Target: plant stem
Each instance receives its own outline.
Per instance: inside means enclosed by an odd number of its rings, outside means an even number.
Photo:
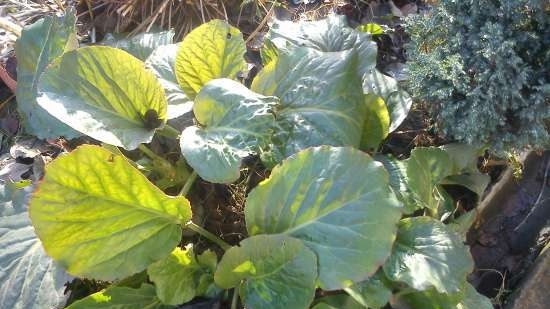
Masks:
[[[170,138],[178,139],[180,135],[181,132],[171,126],[167,124],[165,124],[162,129],[161,129],[156,132],[160,135]]]
[[[151,150],[144,144],[140,144],[138,147],[146,156],[153,160],[157,160],[163,162],[163,164],[167,165],[168,166],[172,166],[172,164],[168,161],[162,157],[158,155]]]
[[[237,309],[238,301],[238,291],[240,287],[240,282],[233,290],[233,295],[231,305],[231,309]]]
[[[225,251],[232,247],[227,243],[215,235],[203,228],[199,226],[191,221],[187,222],[189,223],[186,223],[185,227],[195,232],[216,244],[221,247],[224,251]]]
[[[188,193],[197,177],[197,175],[196,171],[192,171],[194,172],[189,176],[184,185],[180,191],[178,195],[181,196],[186,196]]]

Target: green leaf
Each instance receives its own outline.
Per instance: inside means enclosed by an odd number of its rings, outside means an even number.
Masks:
[[[147,309],[171,309],[176,307],[162,304],[160,300],[156,296],[154,287],[149,284],[143,284],[139,289],[135,289],[126,287],[120,287],[114,286],[88,296],[70,305],[67,309],[136,309],[140,308]]]
[[[33,198],[30,205],[30,217],[38,235],[42,241],[47,253],[71,273],[76,276],[105,280],[112,280],[125,277],[143,270],[152,263],[169,255],[181,239],[181,224],[191,219],[190,203],[183,197],[171,197],[166,195],[152,184],[122,156],[114,154],[98,146],[84,145],[69,154],[58,158],[46,166],[45,176]]]
[[[41,77],[38,89],[39,93],[37,100],[40,106],[48,108],[48,112],[74,129],[100,141],[131,150],[136,148],[141,143],[148,143],[152,138],[156,128],[166,122],[167,105],[163,89],[154,75],[145,69],[143,62],[123,51],[111,47],[93,46],[68,52],[52,63]]]
[[[379,24],[373,23],[366,23],[368,24],[363,24],[358,26],[356,29],[363,32],[369,33],[373,35],[377,35],[384,34],[384,30],[383,29]]]
[[[444,179],[440,184],[449,185],[458,185],[462,186],[475,193],[480,197],[481,197],[491,180],[489,175],[478,173],[480,172],[474,172],[470,174],[451,175]]]
[[[472,285],[466,283],[465,293],[464,297],[461,301],[457,306],[456,309],[492,309],[494,308],[492,304],[490,299],[479,293],[476,290]]]
[[[384,307],[389,301],[392,294],[391,289],[386,286],[382,279],[383,275],[379,272],[367,280],[362,282],[356,283],[346,289],[346,292],[352,296],[355,300],[366,308],[378,309]]]
[[[161,46],[173,43],[174,31],[172,30],[165,31],[142,33],[130,37],[126,34],[114,34],[108,33],[105,37],[99,44],[116,48],[121,49],[129,53],[135,57],[143,61],[148,58],[155,49]]]
[[[242,159],[269,146],[272,131],[275,125],[275,118],[272,110],[278,102],[277,98],[263,96],[253,92],[240,83],[227,79],[215,79],[205,85],[196,97],[193,109],[196,118],[200,126],[187,127],[182,133],[180,141],[181,151],[188,163],[198,174],[202,178],[210,182],[221,183],[231,183],[239,178]]]
[[[400,220],[396,243],[391,256],[383,267],[385,274],[390,280],[403,282],[418,290],[426,290],[433,287],[440,293],[456,293],[460,291],[466,281],[466,277],[473,269],[473,262],[468,250],[463,244],[459,236],[442,223],[429,217],[414,217]]]
[[[0,307],[14,309],[30,309],[57,308],[63,306],[66,300],[64,293],[66,282],[71,280],[70,276],[49,257],[45,253],[41,243],[34,231],[27,213],[28,203],[33,187],[16,188],[16,184],[0,184],[0,283]]]
[[[407,165],[405,160],[399,160],[391,155],[386,155],[378,154],[374,156],[375,160],[380,162],[383,164],[389,175],[389,183],[394,192],[398,198],[400,200],[404,203],[405,208],[410,208],[410,202],[409,197],[411,193],[410,193],[407,174]]]
[[[358,54],[359,62],[356,67],[360,76],[375,68],[376,64],[377,50],[377,44],[371,40],[371,35],[354,29],[349,27],[345,16],[341,15],[329,15],[327,18],[316,21],[301,21],[297,23],[291,21],[275,20],[266,35],[266,40],[271,42],[279,49],[285,48],[287,44],[311,48],[323,52],[337,52],[349,50],[356,50]]]
[[[399,89],[397,80],[380,72],[376,69],[373,69],[367,72],[363,77],[363,90],[365,94],[374,94],[382,98],[386,104],[388,110],[390,114],[390,122],[389,131],[390,133],[397,129],[402,122],[404,121],[408,114],[412,105],[412,99],[406,92]]]
[[[418,147],[413,149],[407,163],[407,175],[409,188],[413,195],[415,200],[420,208],[428,208],[433,210],[437,208],[439,201],[437,197],[437,185],[452,172],[452,163],[446,152],[440,149],[432,147]]]
[[[177,80],[183,90],[189,98],[194,99],[197,94],[200,90],[208,81],[219,78],[227,78],[234,79],[240,71],[246,70],[246,64],[243,57],[246,51],[246,47],[241,32],[236,28],[231,26],[224,21],[218,20],[213,20],[196,28],[187,35],[180,44],[176,59],[175,68]]]
[[[170,119],[176,118],[192,111],[193,103],[187,96],[180,87],[176,79],[174,68],[178,48],[179,44],[171,44],[157,47],[146,60],[145,64],[156,76],[164,89],[167,101],[167,118]]]
[[[367,107],[367,114],[364,123],[363,132],[361,140],[361,149],[371,151],[376,151],[381,143],[387,136],[389,132],[390,116],[386,105],[382,99],[375,95],[370,94],[365,96],[365,103]]]
[[[471,145],[458,143],[452,143],[438,147],[448,154],[452,162],[452,174],[458,174],[466,172],[479,172],[477,167],[478,159],[482,152],[479,148]]]
[[[308,308],[313,299],[316,285],[317,273],[317,267],[315,254],[302,244],[299,240],[281,235],[256,235],[241,241],[240,247],[231,247],[224,255],[215,274],[215,282],[221,287],[225,289],[238,286],[242,279],[239,290],[240,295],[246,308],[255,309],[301,309]]]
[[[40,76],[48,64],[66,51],[79,47],[76,39],[75,22],[76,17],[73,11],[69,11],[62,17],[50,16],[46,17],[23,29],[21,36],[17,41],[15,47],[17,58],[17,85],[16,94],[18,111],[24,120],[25,130],[41,139],[55,138],[62,136],[69,138],[74,138],[80,134],[52,116],[46,110],[53,108],[47,105],[45,110],[36,103],[37,87]]]
[[[281,101],[281,107],[276,114],[278,123],[281,128],[274,137],[273,155],[275,161],[279,162],[283,159],[303,149],[314,146],[325,145],[359,147],[362,132],[366,107],[364,103],[359,79],[355,73],[356,56],[354,50],[342,52],[323,53],[307,48],[291,48],[287,50],[280,50],[278,57],[265,66],[252,83],[252,90],[262,94],[278,96]]]
[[[214,281],[214,273],[217,263],[217,258],[214,252],[208,250],[201,254],[196,256],[191,245],[184,250],[177,248],[166,258],[156,262],[148,267],[147,272],[152,282],[154,282],[156,287],[156,292],[160,300],[165,304],[176,305],[188,302],[197,296],[204,294],[208,288]]]
[[[251,235],[282,233],[299,239],[318,255],[320,287],[326,290],[340,289],[368,278],[385,260],[389,255],[396,235],[396,225],[401,216],[401,206],[391,191],[388,182],[388,176],[382,165],[363,152],[349,147],[342,148],[323,146],[315,148],[310,148],[296,154],[274,168],[269,178],[252,190],[247,198],[245,210],[247,229]]]
[[[463,296],[463,292],[455,293],[452,294],[438,293],[435,289],[431,288],[424,291],[416,291],[403,294],[398,296],[398,299],[408,304],[406,308],[415,309],[457,309],[458,303]]]

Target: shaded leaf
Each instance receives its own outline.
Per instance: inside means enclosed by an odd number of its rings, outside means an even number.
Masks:
[[[193,101],[188,98],[177,82],[174,67],[179,44],[170,44],[157,47],[147,59],[145,63],[148,68],[153,72],[160,82],[165,92],[167,103],[167,119],[173,119],[192,111]]]
[[[301,309],[308,308],[314,297],[317,276],[316,255],[302,244],[299,240],[281,235],[256,235],[241,241],[240,246],[230,248],[225,254],[219,264],[215,276],[215,281],[220,287],[229,288],[237,286],[241,280],[245,280],[240,284],[240,295],[246,308],[255,309]]]
[[[416,291],[403,294],[398,296],[400,300],[401,300],[408,304],[407,308],[414,309],[456,309],[459,302],[463,296],[463,292],[454,293],[450,294],[442,293],[438,293],[435,289],[431,288],[424,291]]]
[[[481,197],[491,180],[489,175],[478,173],[480,172],[474,172],[470,174],[452,175],[445,178],[441,183],[445,185],[458,185],[462,186],[475,193],[480,197]]]
[[[326,296],[320,298],[316,300],[315,305],[311,309],[364,309],[364,307],[353,299],[353,298],[348,295],[343,294],[334,295]]]
[[[195,297],[204,294],[209,287],[214,281],[214,273],[217,263],[217,258],[214,252],[208,250],[196,257],[192,246],[189,246],[184,250],[177,248],[167,257],[154,263],[148,267],[147,272],[152,282],[155,282],[156,293],[161,301],[166,304],[175,305],[181,304],[190,301]]]
[[[190,166],[205,180],[218,183],[231,183],[239,178],[242,159],[263,149],[268,147],[275,124],[275,118],[272,110],[278,102],[277,98],[263,96],[253,92],[240,83],[227,79],[215,79],[205,85],[196,97],[193,109],[196,118],[200,126],[187,127],[181,135],[180,144],[182,153]]]
[[[194,99],[197,94],[200,90],[208,81],[219,78],[227,78],[234,79],[239,72],[246,69],[246,65],[243,56],[246,51],[245,44],[241,32],[236,28],[231,26],[224,21],[218,20],[213,20],[196,28],[187,35],[180,44],[176,59],[175,68],[177,80],[183,90],[189,98]]]
[[[33,187],[29,186],[24,188],[17,188],[15,184],[0,184],[0,270],[0,283],[0,308],[23,309],[60,308],[64,305],[67,297],[64,295],[65,283],[72,278],[45,253],[40,241],[36,236],[27,212],[28,204]]]
[[[74,129],[102,142],[134,150],[140,143],[148,143],[152,138],[156,128],[166,122],[166,113],[167,105],[163,89],[153,74],[146,70],[142,62],[124,51],[109,47],[93,46],[68,52],[51,64],[40,79],[39,88],[38,105],[48,108],[48,112]],[[158,120],[158,124],[147,121],[150,113]]]
[[[74,275],[104,280],[112,280],[125,277],[145,269],[148,265],[169,255],[179,242],[181,237],[181,224],[191,219],[191,211],[189,203],[184,197],[171,197],[166,195],[152,184],[122,156],[114,154],[97,146],[86,145],[78,148],[69,154],[58,158],[46,166],[46,175],[30,203],[30,217],[38,235],[43,242],[47,253]]]
[[[401,215],[401,206],[389,188],[387,173],[380,164],[364,153],[350,147],[342,148],[323,146],[307,149],[296,154],[274,168],[269,178],[252,190],[248,196],[245,209],[247,229],[251,235],[282,233],[299,239],[317,254],[319,262],[319,277],[321,289],[329,290],[340,289],[348,286],[352,283],[364,280],[378,268],[389,255],[395,238],[396,225]]]
[[[163,31],[142,33],[133,36],[129,36],[126,34],[114,34],[110,33],[106,34],[104,39],[98,44],[108,46],[124,50],[140,60],[144,60],[148,58],[155,49],[161,46],[170,44],[173,42],[174,32],[172,29],[167,31]]]
[[[383,307],[389,302],[392,292],[390,288],[386,286],[382,279],[383,275],[379,272],[367,280],[354,284],[345,290],[351,296],[358,302],[366,308],[378,309]]]
[[[274,137],[274,145],[272,149],[274,161],[279,162],[283,159],[305,148],[322,145],[359,147],[364,120],[366,107],[364,103],[359,80],[355,73],[356,56],[353,50],[343,52],[323,53],[307,48],[291,48],[287,50],[280,50],[278,57],[265,66],[252,83],[252,90],[262,94],[278,96],[281,101],[281,106],[276,115],[280,129]]]
[[[400,220],[396,243],[391,256],[383,267],[385,275],[391,280],[403,282],[420,291],[424,291],[434,287],[439,293],[455,293],[460,292],[466,281],[466,277],[473,269],[473,262],[468,250],[463,244],[461,239],[455,233],[442,223],[429,217],[415,217]]]
[[[176,307],[162,304],[156,295],[154,286],[149,284],[144,284],[138,289],[114,286],[88,296],[70,305],[67,309],[136,309],[140,308],[155,309],[171,309]]]
[[[76,17],[73,11],[68,11],[64,17],[48,16],[23,29],[21,36],[17,41],[15,47],[17,58],[17,83],[16,94],[18,110],[24,121],[25,131],[42,139],[55,138],[62,136],[69,138],[73,138],[81,134],[50,115],[46,110],[53,108],[48,105],[44,109],[36,103],[37,89],[39,78],[49,63],[66,51],[72,50],[78,47],[78,43],[76,39],[75,22]]]
[[[470,284],[466,284],[465,292],[464,297],[457,306],[456,309],[492,309],[494,308],[492,304],[490,299],[485,296],[478,293],[474,287]]]

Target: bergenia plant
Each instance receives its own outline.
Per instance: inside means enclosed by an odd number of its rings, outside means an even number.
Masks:
[[[163,39],[173,34],[162,32],[159,39],[145,35],[121,42],[111,39],[98,46],[76,46],[73,12],[63,17],[49,17],[25,29],[18,43],[18,104],[28,132],[44,138],[85,135],[104,145],[83,145],[48,164],[42,182],[31,184],[3,184],[0,216],[0,305],[4,308],[52,308],[64,306],[63,284],[72,277],[109,281],[110,287],[72,303],[68,308],[175,308],[198,297],[226,299],[233,309],[379,308],[401,302],[417,309],[441,308],[488,309],[492,304],[465,281],[474,265],[462,238],[473,216],[457,217],[446,184],[461,185],[478,194],[482,193],[489,180],[475,168],[478,151],[462,144],[415,149],[406,161],[380,154],[372,155],[386,136],[404,120],[412,102],[395,80],[375,69],[377,50],[370,34],[349,28],[343,16],[331,16],[321,21],[296,23],[275,21],[266,37],[262,54],[264,65],[249,89],[238,80],[239,73],[246,69],[244,40],[239,30],[218,19],[199,26],[177,44]],[[252,155],[261,159],[269,176],[249,190],[244,207],[247,237],[239,243],[228,243],[196,222],[187,196],[198,176],[205,182],[229,184],[239,180],[244,159]],[[140,165],[123,155],[134,148],[165,163],[165,172],[186,168],[155,154],[145,145],[158,135],[178,143],[191,173],[185,173],[177,196],[167,194],[143,174]],[[182,240],[182,230],[190,230],[209,240],[210,250]],[[178,131],[167,124],[168,119],[193,116],[194,124]]]

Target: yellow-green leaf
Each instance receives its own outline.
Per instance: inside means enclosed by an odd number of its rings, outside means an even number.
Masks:
[[[365,103],[367,107],[367,111],[366,118],[364,123],[361,144],[361,148],[364,150],[375,151],[383,140],[386,138],[389,133],[390,121],[390,115],[383,99],[373,94],[365,95]]]
[[[247,67],[243,57],[246,50],[245,44],[241,32],[224,21],[218,20],[213,20],[198,27],[189,33],[181,43],[176,58],[175,68],[177,80],[181,87],[188,96],[193,99],[200,90],[204,84],[213,79],[226,77],[232,79],[236,77],[239,71],[242,71]]]
[[[122,278],[143,270],[152,263],[169,255],[181,239],[181,224],[191,219],[190,203],[183,197],[171,197],[166,195],[152,184],[122,156],[114,154],[98,146],[84,145],[69,154],[57,159],[47,166],[45,176],[30,204],[30,216],[37,234],[42,241],[47,253],[70,273],[76,276],[107,280]]]
[[[166,122],[167,104],[163,89],[153,74],[146,69],[143,62],[124,51],[110,47],[90,46],[67,52],[51,64],[39,80],[37,102],[52,115],[74,129],[102,142],[134,150],[140,143],[150,142],[156,129]]]

